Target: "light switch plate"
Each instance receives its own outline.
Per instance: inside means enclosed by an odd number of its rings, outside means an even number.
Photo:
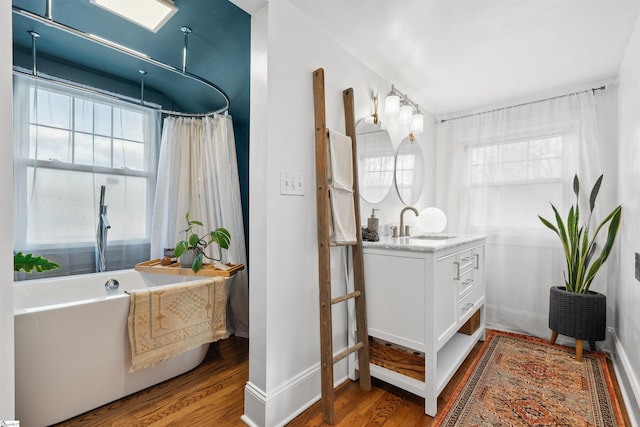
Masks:
[[[282,195],[304,195],[304,182],[303,175],[304,174],[300,173],[281,171],[280,176],[281,180],[280,193]]]
[[[636,252],[635,255],[635,277],[639,282],[640,280],[640,254]]]

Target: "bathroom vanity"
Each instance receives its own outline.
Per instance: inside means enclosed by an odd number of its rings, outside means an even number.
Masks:
[[[371,363],[371,374],[375,377],[425,398],[425,413],[435,417],[437,410],[436,399],[477,342],[484,339],[485,327],[484,236],[452,236],[434,235],[383,239],[379,242],[363,242],[368,331],[369,336],[384,346],[424,361],[424,381],[393,369],[394,363]],[[355,377],[355,363],[352,363],[351,374]]]

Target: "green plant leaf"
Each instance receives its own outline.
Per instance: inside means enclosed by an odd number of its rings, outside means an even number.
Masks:
[[[220,227],[210,233],[211,241],[217,243],[220,247],[224,249],[228,249],[230,245],[231,237],[229,232],[227,229]]]
[[[538,217],[543,224],[554,232],[559,235],[559,231],[558,230],[554,225],[544,218],[538,215]]]
[[[600,175],[600,176],[597,180],[591,192],[590,199],[590,211],[593,211],[595,206],[595,202],[603,179],[603,175]]]
[[[555,206],[551,204],[555,216],[556,222],[558,226],[558,234],[564,249],[566,258],[568,263],[572,262],[571,261],[571,255],[569,243],[565,226],[559,213]]]
[[[174,254],[176,258],[178,258],[187,251],[187,250],[189,246],[188,242],[187,242],[183,240],[176,243],[174,250]]]
[[[573,254],[573,249],[576,245],[577,229],[577,219],[575,211],[573,205],[568,213],[567,220],[567,232],[569,239],[570,247]]]
[[[20,252],[14,254],[14,272],[23,271],[30,273],[34,271],[39,272],[52,270],[60,268],[60,265],[42,257],[38,256],[34,256],[30,253],[24,254]]]
[[[192,270],[195,274],[196,273],[202,268],[203,262],[203,256],[202,252],[198,252],[196,256],[194,258],[192,265]]]
[[[198,235],[194,233],[195,234],[191,234],[188,239],[189,247],[194,248],[197,246],[200,239]]]
[[[579,180],[577,174],[574,175],[573,186],[573,190],[576,196],[576,200],[578,198],[579,192]]]
[[[203,223],[201,221],[193,220],[188,223],[192,225],[194,224],[196,225],[203,226]]]

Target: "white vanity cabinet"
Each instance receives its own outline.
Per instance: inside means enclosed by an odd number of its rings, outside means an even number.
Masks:
[[[479,339],[484,339],[485,321],[484,246],[485,238],[481,236],[458,236],[449,240],[388,239],[388,241],[363,243],[368,332],[370,336],[425,355],[425,382],[421,381],[371,363],[371,372],[373,376],[425,398],[425,413],[435,417],[437,410],[436,399]],[[480,326],[470,335],[457,332],[479,309],[480,315]]]

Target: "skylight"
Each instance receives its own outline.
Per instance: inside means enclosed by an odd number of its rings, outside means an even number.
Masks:
[[[155,33],[176,13],[178,9],[171,0],[90,0],[90,2],[136,24],[141,26]]]

